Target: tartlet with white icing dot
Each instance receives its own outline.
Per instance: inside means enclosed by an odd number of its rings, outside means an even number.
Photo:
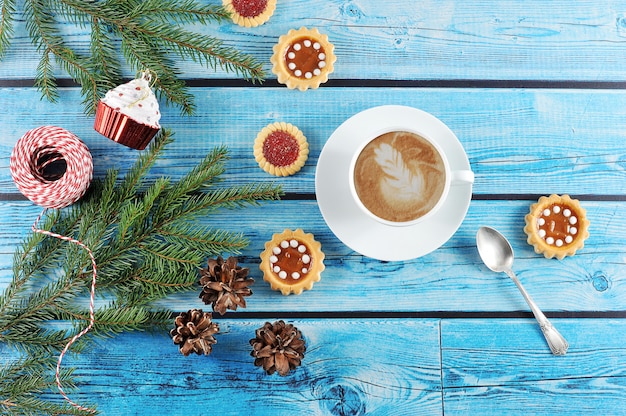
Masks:
[[[583,248],[585,239],[589,236],[588,228],[590,223],[586,217],[586,211],[580,205],[579,201],[567,195],[559,195],[553,194],[548,197],[542,196],[537,203],[532,204],[529,212],[525,217],[526,224],[524,230],[528,237],[527,242],[534,247],[535,252],[549,258],[555,257],[560,260],[567,256],[573,256],[577,250]]]
[[[334,45],[329,42],[327,35],[320,34],[319,30],[302,27],[297,30],[292,29],[286,34],[281,36],[278,42],[273,48],[273,54],[270,60],[273,65],[272,72],[277,75],[278,82],[285,85],[289,88],[304,91],[310,88],[315,90],[322,83],[326,82],[330,73],[334,72],[334,64],[336,60],[334,53]]]
[[[321,274],[325,267],[323,261],[325,256],[321,249],[321,244],[315,240],[313,234],[304,233],[302,229],[291,230],[286,229],[281,233],[274,234],[271,240],[265,243],[265,249],[261,254],[261,261],[260,268],[264,275],[264,280],[268,282],[273,290],[278,290],[284,295],[294,294],[299,295],[304,290],[311,290],[314,283],[321,279]]]

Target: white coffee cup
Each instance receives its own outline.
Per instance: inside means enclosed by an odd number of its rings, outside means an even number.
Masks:
[[[366,215],[385,225],[392,226],[410,226],[426,220],[436,214],[446,200],[452,186],[474,182],[474,173],[470,170],[452,170],[445,153],[437,142],[428,135],[416,130],[401,127],[389,128],[374,133],[371,138],[354,152],[349,169],[349,183],[352,199]]]

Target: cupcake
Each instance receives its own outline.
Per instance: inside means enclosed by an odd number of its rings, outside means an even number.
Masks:
[[[273,14],[276,7],[276,0],[223,0],[223,7],[229,12],[234,23],[244,27],[254,27],[264,24]]]
[[[145,149],[148,144],[160,129],[159,121],[160,115],[158,102],[149,85],[150,79],[149,74],[145,73],[142,77],[119,86],[107,92],[104,98],[99,101],[97,108],[94,129],[107,138],[134,149],[141,150]]]
[[[549,197],[543,196],[535,203],[531,205],[530,211],[525,217],[525,225],[524,230],[528,237],[527,242],[534,247],[535,252],[549,258],[555,257],[560,260],[567,256],[571,256],[584,246],[584,241],[589,235],[588,229],[589,223],[586,217],[586,212],[580,205],[578,200],[572,198],[568,195],[561,196],[553,194]]]
[[[296,294],[301,294],[303,290],[310,290],[315,282],[321,280],[321,273],[325,268],[323,261],[325,256],[321,249],[321,244],[315,240],[313,234],[305,234],[302,229],[291,230],[287,229],[280,233],[274,234],[272,240],[265,243],[265,249],[261,254],[261,261],[260,268],[264,275],[264,280],[268,282],[273,290],[279,290],[283,295]]]
[[[287,34],[280,37],[278,42],[273,48],[273,55],[270,60],[273,65],[272,72],[277,75],[278,81],[291,89],[297,89],[304,91],[309,88],[314,89],[328,80],[328,75],[333,72],[336,59],[334,52],[334,46],[328,41],[328,37],[319,33],[318,29],[308,29],[303,27],[298,30],[290,30]]]
[[[275,122],[264,127],[257,135],[254,142],[254,155],[257,162],[262,169],[271,174],[277,176],[288,176],[293,174],[300,170],[307,160],[309,151],[308,143],[303,133],[296,127],[290,123],[280,122]]]

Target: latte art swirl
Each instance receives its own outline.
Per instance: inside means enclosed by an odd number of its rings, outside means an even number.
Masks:
[[[416,134],[408,132],[390,132],[377,137],[369,143],[358,156],[354,172],[355,190],[360,200],[369,211],[382,219],[394,222],[403,222],[415,220],[425,215],[436,206],[445,189],[446,173],[444,162],[438,151],[430,142]]]
[[[381,189],[385,195],[385,199],[389,201],[396,199],[408,200],[421,198],[423,189],[425,185],[423,176],[421,171],[412,169],[404,160],[401,153],[397,149],[386,143],[381,143],[374,151],[375,155],[374,159],[383,171],[384,175],[382,178]]]

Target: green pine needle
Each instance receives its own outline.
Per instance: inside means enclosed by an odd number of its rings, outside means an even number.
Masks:
[[[0,11],[2,15],[0,19],[0,59],[3,58],[11,42],[14,32],[14,14],[16,10],[16,0],[0,0]]]
[[[20,359],[4,364],[0,368],[0,415],[86,415],[90,413],[76,409],[65,403],[59,404],[46,400],[40,397],[54,387],[55,381],[50,375],[54,370],[55,362],[48,356],[35,354],[29,357]],[[72,376],[72,370],[65,370],[60,372],[60,378],[64,386],[69,390],[75,388]]]
[[[200,225],[194,221],[222,209],[233,209],[258,205],[260,201],[279,199],[282,193],[280,187],[263,184],[252,184],[223,188],[219,187],[219,177],[224,171],[229,152],[223,146],[214,149],[186,175],[177,181],[162,177],[148,183],[146,176],[167,145],[173,141],[171,131],[163,129],[122,179],[116,170],[109,171],[103,180],[94,181],[87,195],[79,202],[63,210],[49,211],[39,224],[42,228],[83,241],[93,251],[98,267],[98,295],[109,300],[106,304],[98,303],[93,330],[72,345],[72,352],[80,352],[88,348],[93,337],[112,337],[120,333],[166,327],[171,319],[171,311],[157,308],[154,302],[176,293],[197,289],[199,272],[208,257],[238,253],[249,243],[243,234]],[[52,408],[55,414],[74,414],[75,410],[40,398],[37,392],[53,389],[50,371],[35,371],[32,361],[37,357],[50,364],[71,338],[88,324],[89,313],[86,307],[92,273],[90,259],[85,250],[73,244],[33,232],[22,242],[14,256],[13,281],[0,296],[0,341],[17,352],[17,359],[0,368],[0,412],[11,415],[36,413]],[[71,323],[59,328],[58,321]],[[71,385],[71,370],[66,376]],[[16,384],[18,374],[23,378]]]
[[[31,40],[40,55],[40,59],[35,78],[36,86],[46,98],[54,103],[58,98],[57,85],[53,69],[55,63],[81,86],[85,113],[94,114],[99,99],[109,90],[123,81],[121,55],[134,72],[138,73],[147,69],[156,74],[155,85],[158,96],[170,104],[180,107],[183,114],[193,114],[195,110],[194,99],[181,77],[182,71],[177,60],[190,60],[210,69],[231,72],[252,82],[262,81],[265,76],[262,63],[232,47],[226,46],[220,39],[192,31],[190,27],[196,24],[206,25],[225,21],[230,18],[229,13],[222,7],[201,4],[198,0],[109,0],[97,1],[69,0],[26,0],[20,4],[14,0],[0,0],[0,60],[5,56],[13,37],[13,24],[17,13],[23,13]],[[72,24],[89,30],[90,44],[88,52],[78,51],[71,47],[58,27],[64,24]]]

